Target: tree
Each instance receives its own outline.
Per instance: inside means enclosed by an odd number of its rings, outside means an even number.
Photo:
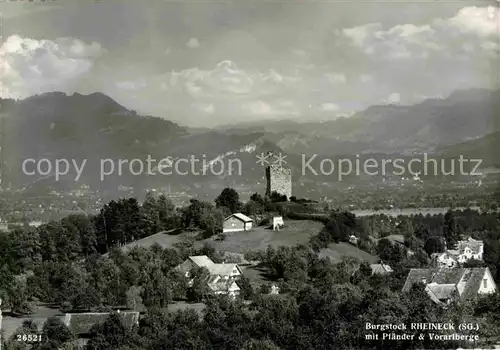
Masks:
[[[265,211],[264,205],[262,203],[252,200],[249,201],[244,204],[243,208],[243,212],[244,214],[249,216],[259,214],[263,214]]]
[[[60,318],[56,317],[52,317],[47,319],[42,328],[43,338],[46,341],[50,341],[55,348],[59,348],[62,344],[70,341],[74,338],[69,328],[62,322]]]
[[[8,292],[8,299],[11,309],[14,314],[22,315],[26,315],[31,314],[36,311],[36,303],[29,301],[29,293],[25,281],[17,279],[12,286],[12,288]]]
[[[130,332],[123,324],[119,314],[115,313],[111,313],[104,323],[94,325],[91,329],[90,334],[90,338],[87,344],[86,348],[90,350],[102,350],[115,349],[126,346],[132,338]]]
[[[222,232],[222,224],[224,217],[223,213],[217,208],[210,207],[203,208],[199,221],[199,227],[204,230],[203,234],[204,238],[208,238],[214,235]]]
[[[160,218],[158,201],[157,200],[152,192],[147,192],[147,193],[141,207],[145,222],[145,228],[149,235],[154,234],[162,230],[162,224]]]
[[[459,239],[459,235],[458,231],[457,226],[453,212],[450,210],[444,215],[444,220],[443,235],[446,241],[447,247],[449,249],[454,249]]]
[[[223,207],[227,207],[230,211],[231,213],[235,213],[240,211],[242,206],[237,191],[231,188],[225,188],[221,193],[216,199],[215,201],[217,209],[218,208]]]
[[[147,230],[148,226],[146,223],[145,217],[136,198],[129,198],[109,202],[93,220],[97,232],[99,248],[100,253],[106,253],[111,247],[124,244],[144,237],[149,233]]]
[[[443,238],[434,236],[435,237],[432,237],[428,238],[424,245],[424,249],[427,253],[429,256],[434,253],[441,253],[445,251],[445,243]]]
[[[72,225],[78,234],[79,238],[80,250],[80,255],[87,257],[91,255],[96,253],[98,248],[97,236],[96,231],[91,219],[86,215],[71,215],[64,220],[68,226]]]
[[[252,298],[254,294],[253,288],[247,276],[242,275],[238,281],[237,282],[237,283],[241,290],[241,294],[240,294],[243,299],[247,300]]]
[[[204,208],[211,205],[209,203],[203,202],[196,199],[190,199],[190,203],[189,206],[182,208],[181,213],[181,222],[183,227],[185,228],[200,227],[200,220]]]
[[[157,203],[159,214],[159,219],[163,229],[168,230],[178,228],[180,225],[180,217],[176,211],[175,205],[173,203],[170,199],[167,199],[163,194],[158,197]]]
[[[276,191],[273,191],[270,196],[270,198],[269,198],[272,203],[286,202],[287,200],[287,196],[281,194]]]
[[[33,270],[36,265],[40,264],[42,258],[40,242],[40,237],[36,228],[29,228],[27,229],[16,229],[8,235],[11,239],[12,251],[16,259],[16,264],[12,267],[19,267],[22,271]],[[9,254],[7,251],[3,253]]]
[[[207,301],[207,305],[204,311],[203,325],[208,339],[213,348],[218,349],[241,349],[249,337],[246,329],[247,325],[251,323],[251,319],[248,312],[244,308],[242,303],[231,301],[227,296],[221,295]]]
[[[465,268],[474,268],[483,267],[487,267],[487,265],[484,261],[472,259],[467,261],[463,264],[464,269]]]
[[[246,350],[279,350],[280,348],[274,344],[271,340],[265,339],[267,340],[259,340],[253,339],[245,343],[244,348]]]
[[[255,193],[250,196],[250,200],[261,204],[264,204],[264,199],[260,194],[256,193]]]
[[[134,311],[137,311],[138,306],[143,303],[143,301],[141,295],[142,291],[141,287],[135,286],[131,286],[128,290],[126,294],[127,302],[126,301],[127,308],[128,308]]]
[[[398,244],[393,244],[389,239],[383,238],[378,241],[377,250],[378,255],[382,261],[389,263],[391,265],[401,262],[404,256],[404,253],[402,249]]]
[[[210,292],[207,282],[209,277],[209,271],[205,268],[195,268],[190,271],[190,276],[192,276],[192,283],[187,292],[187,297],[189,301],[200,302],[206,298]]]
[[[166,278],[160,269],[154,268],[153,272],[149,279],[144,286],[141,296],[144,305],[147,307],[157,306],[165,309],[172,300],[172,295],[173,295],[170,281]]]
[[[365,261],[363,261],[360,265],[359,271],[361,275],[362,276],[366,278],[366,277],[370,277],[372,275],[372,271],[371,267],[369,263]]]
[[[37,325],[35,321],[31,319],[29,319],[22,322],[21,326],[19,326],[6,344],[4,344],[6,349],[27,349],[27,346],[21,346],[25,344],[23,344],[18,341],[18,337],[27,334],[38,334],[39,330]]]

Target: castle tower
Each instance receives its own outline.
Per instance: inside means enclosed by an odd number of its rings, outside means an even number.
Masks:
[[[271,165],[266,168],[266,196],[270,197],[271,193],[276,192],[282,195],[286,195],[288,201],[292,195],[292,182],[291,169],[286,168],[275,165]]]

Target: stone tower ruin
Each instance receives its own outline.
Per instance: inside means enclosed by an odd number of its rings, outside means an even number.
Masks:
[[[276,192],[282,195],[286,195],[288,201],[292,195],[292,182],[291,169],[290,169],[275,165],[271,165],[266,168],[266,196],[270,197],[271,193]]]

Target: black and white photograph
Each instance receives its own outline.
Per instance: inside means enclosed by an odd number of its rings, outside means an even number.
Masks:
[[[0,350],[181,350],[500,349],[500,0],[29,0],[0,0]]]

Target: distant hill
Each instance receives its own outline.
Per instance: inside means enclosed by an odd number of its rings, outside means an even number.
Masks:
[[[24,159],[74,159],[80,164],[84,159],[88,159],[81,181],[100,188],[115,188],[122,184],[131,186],[146,187],[161,184],[184,184],[189,186],[196,182],[203,183],[218,176],[180,175],[164,176],[157,172],[158,176],[149,176],[145,167],[143,176],[131,175],[127,163],[121,176],[115,168],[115,176],[108,176],[103,183],[99,179],[100,159],[113,159],[118,167],[118,159],[141,159],[146,166],[148,155],[152,159],[159,160],[168,157],[172,159],[188,158],[192,155],[201,160],[210,160],[236,157],[246,164],[238,177],[252,177],[252,167],[260,176],[264,173],[257,167],[255,153],[271,151],[282,152],[279,148],[262,138],[262,133],[248,133],[244,135],[236,135],[218,131],[185,128],[163,118],[139,115],[122,106],[104,94],[96,93],[88,95],[74,94],[69,96],[63,93],[56,92],[31,97],[20,101],[8,100],[0,100],[0,112],[3,117],[5,162],[7,166],[3,173],[11,182],[20,186],[38,180],[41,176],[23,176],[21,166]],[[74,176],[59,180],[58,187],[71,186]],[[53,176],[49,175],[46,184],[53,183]],[[189,170],[188,165],[180,164],[184,166],[179,172]],[[201,171],[201,165],[195,172]],[[152,171],[156,169],[153,162]]]
[[[450,146],[440,148],[438,151],[447,157],[453,158],[457,158],[461,155],[469,159],[479,159],[483,160],[483,167],[494,167],[500,169],[500,158],[498,154],[500,149],[500,131],[496,131],[485,136]]]
[[[3,118],[4,176],[17,187],[39,181],[42,187],[54,185],[53,172],[45,178],[23,175],[21,165],[24,159],[73,159],[80,164],[86,158],[87,163],[80,181],[102,189],[116,188],[121,185],[143,188],[167,185],[204,190],[213,185],[241,186],[260,183],[264,187],[264,168],[257,163],[256,155],[270,151],[276,154],[287,153],[286,166],[292,168],[294,182],[336,182],[329,176],[307,178],[301,174],[302,154],[344,157],[351,157],[359,152],[380,159],[389,153],[393,156],[428,151],[453,157],[458,150],[488,157],[493,163],[495,156],[491,150],[498,150],[498,135],[500,123],[500,91],[478,90],[459,91],[444,99],[432,99],[413,106],[374,106],[351,116],[321,123],[315,122],[302,123],[291,121],[252,122],[239,125],[223,126],[212,130],[200,128],[194,129],[183,127],[164,118],[138,115],[102,93],[68,95],[57,92],[34,96],[20,101],[0,99],[0,113]],[[140,159],[146,167],[148,156],[156,161],[169,156],[173,161],[192,156],[209,163],[218,160],[206,175],[192,174],[160,175],[154,165],[151,170],[156,171],[157,176],[149,176],[145,167],[142,175],[131,174],[127,163],[121,175],[116,167],[114,176],[107,176],[104,181],[99,180],[100,159],[112,158],[117,167],[119,159]],[[76,173],[72,173],[57,183],[58,188],[73,187]],[[227,166],[230,159],[238,159],[242,166],[229,176]],[[221,161],[227,167],[221,175],[217,174]],[[195,171],[201,171],[201,163]],[[447,147],[456,143],[458,147]],[[188,170],[186,164],[181,171]]]
[[[473,89],[454,92],[446,99],[429,99],[413,106],[386,105],[370,107],[349,117],[343,117],[331,121],[302,123],[290,121],[273,121],[256,125],[249,123],[240,126],[232,125],[219,128],[225,131],[240,134],[251,131],[256,132],[264,132],[266,138],[280,146],[286,153],[344,154],[367,153],[408,153],[416,151],[431,151],[438,147],[448,145],[483,136],[494,131],[500,130],[500,90],[494,91],[483,89]]]

